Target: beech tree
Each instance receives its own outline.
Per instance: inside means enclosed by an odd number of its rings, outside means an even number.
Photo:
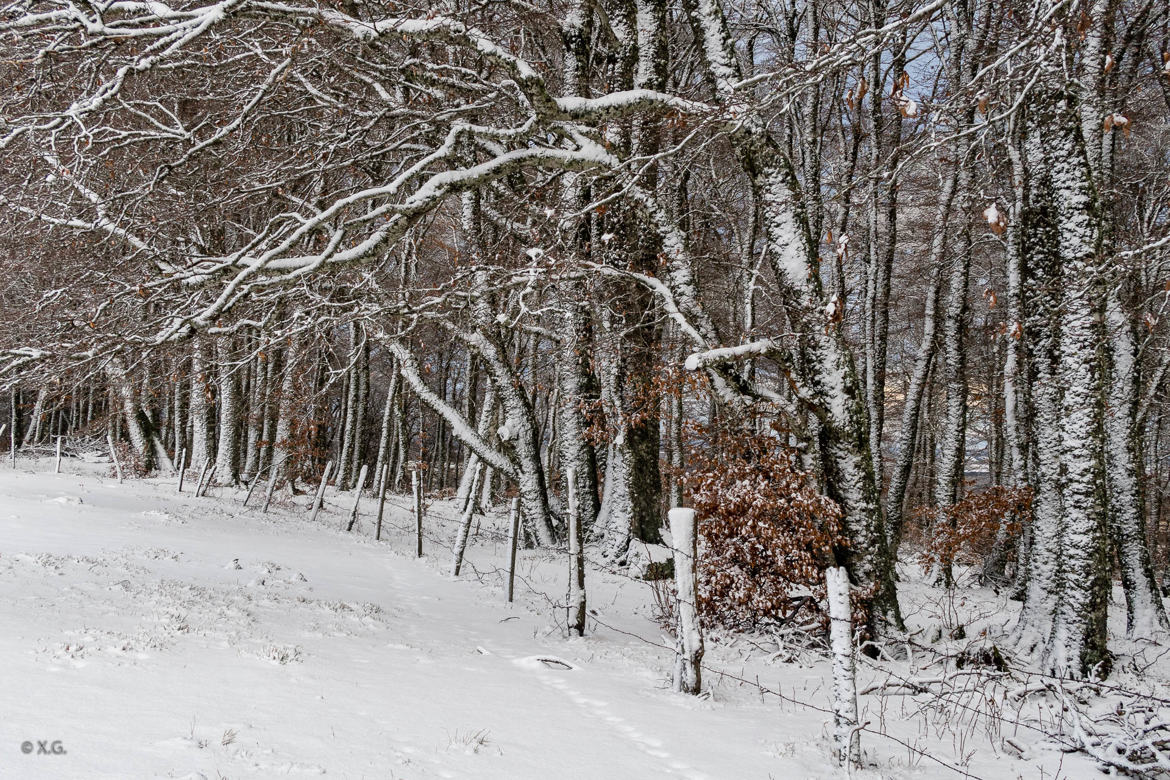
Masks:
[[[981,576],[1023,597],[1015,644],[1059,675],[1104,674],[1109,664],[1105,619],[1113,568],[1121,574],[1131,634],[1148,637],[1168,626],[1155,574],[1167,561],[1164,460],[1167,277],[1168,11],[1156,0],[873,0],[860,7],[821,0],[620,0],[406,6],[393,2],[334,3],[9,0],[0,12],[7,91],[0,99],[0,260],[4,265],[0,375],[19,409],[22,440],[32,448],[53,428],[80,432],[106,420],[147,469],[212,463],[222,485],[270,476],[291,491],[334,462],[339,486],[361,490],[418,468],[428,490],[455,494],[465,523],[515,489],[530,544],[566,544],[569,477],[587,541],[607,565],[636,565],[641,544],[662,544],[666,509],[691,499],[684,452],[694,430],[755,425],[840,513],[830,565],[846,567],[871,646],[895,649],[903,628],[895,567],[909,527],[930,516],[947,525],[967,494],[993,484],[1032,493],[1031,518],[1017,537],[1005,514]],[[940,540],[935,558],[942,587],[961,586]],[[373,485],[353,484],[372,462]]]

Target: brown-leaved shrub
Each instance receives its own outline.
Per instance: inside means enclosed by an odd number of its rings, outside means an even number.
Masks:
[[[699,610],[707,621],[731,628],[752,628],[789,622],[807,606],[815,610],[823,597],[824,569],[833,564],[833,549],[846,544],[840,530],[840,510],[833,501],[819,493],[810,477],[797,468],[793,453],[776,436],[739,432],[720,433],[692,453],[688,478],[692,502],[699,518]]]

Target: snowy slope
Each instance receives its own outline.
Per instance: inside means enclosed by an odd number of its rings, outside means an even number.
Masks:
[[[446,577],[448,554],[439,540],[452,538],[450,507],[430,507],[426,558],[415,560],[406,498],[392,497],[383,541],[373,541],[368,503],[356,534],[338,531],[350,498],[329,493],[327,511],[311,526],[302,498],[269,511],[242,507],[242,493],[212,490],[208,497],[175,496],[174,479],[116,482],[97,466],[67,460],[64,475],[51,475],[51,461],[0,469],[0,778],[268,777],[322,775],[351,778],[806,778],[843,776],[828,763],[830,715],[769,699],[754,688],[708,673],[709,700],[673,694],[668,681],[672,660],[644,583],[590,570],[590,635],[568,640],[559,626],[568,562],[551,553],[523,552],[517,604],[504,604],[502,518],[487,518],[472,543],[462,580]],[[828,665],[768,663],[767,654],[710,642],[709,663],[827,708]],[[953,777],[957,774],[890,743],[863,737],[870,777]],[[970,764],[973,777],[1029,777],[1060,765],[1054,752],[1026,764],[987,747],[986,740]],[[38,755],[37,742],[59,740],[64,755]],[[951,762],[955,753],[945,735],[930,748]]]

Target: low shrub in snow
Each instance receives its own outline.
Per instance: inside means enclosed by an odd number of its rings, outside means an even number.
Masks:
[[[921,546],[920,563],[928,569],[936,565],[949,563],[970,566],[983,566],[992,555],[999,558],[1000,568],[1014,562],[1017,543],[1022,527],[1030,520],[1032,497],[1031,489],[992,486],[969,494],[953,505],[945,508],[927,507],[916,509],[912,518],[917,526],[912,532]]]
[[[811,478],[796,468],[794,455],[774,436],[741,432],[723,432],[692,453],[688,478],[692,502],[699,518],[699,610],[705,621],[730,628],[753,628],[790,622],[807,607],[817,611],[824,595],[824,570],[834,564],[834,549],[845,545],[840,526],[840,511],[835,502],[820,494]]]

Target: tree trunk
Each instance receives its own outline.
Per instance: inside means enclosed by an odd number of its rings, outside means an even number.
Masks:
[[[239,483],[239,449],[238,445],[239,413],[237,378],[229,338],[224,338],[219,344],[219,382],[218,439],[216,459],[216,473],[219,479],[226,484],[235,485]]]

